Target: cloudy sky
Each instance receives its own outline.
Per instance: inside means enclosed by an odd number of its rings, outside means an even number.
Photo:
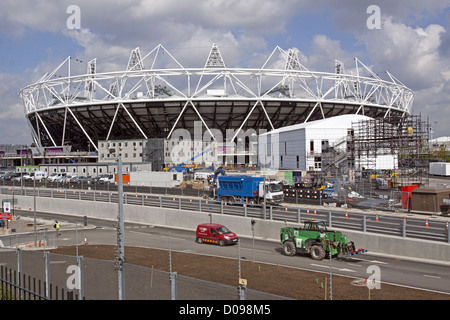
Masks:
[[[19,90],[51,71],[69,56],[73,57],[73,67],[85,73],[87,61],[96,57],[98,72],[124,70],[131,50],[139,46],[142,54],[146,54],[160,43],[186,67],[202,67],[213,42],[218,44],[227,66],[259,67],[277,45],[283,49],[296,48],[307,69],[333,72],[335,58],[351,65],[355,56],[384,78],[383,73],[387,70],[416,93],[413,112],[429,118],[433,128],[433,137],[450,136],[450,0],[314,0],[80,0],[0,0],[0,144],[30,144],[32,141],[18,94]],[[76,4],[80,10],[79,20],[75,20],[74,11],[67,9]],[[380,13],[378,21],[375,12],[367,9],[376,4]],[[72,24],[79,21],[79,26]]]

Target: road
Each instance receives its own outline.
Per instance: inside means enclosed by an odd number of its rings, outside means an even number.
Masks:
[[[193,231],[181,230],[130,223],[125,223],[125,246],[141,246],[159,249],[170,249],[176,251],[210,255],[238,259],[240,254],[241,259],[251,260],[258,262],[303,269],[330,274],[330,261],[326,259],[319,261],[314,261],[305,254],[298,254],[294,257],[289,257],[282,254],[281,246],[278,242],[248,238],[241,238],[240,245],[222,247],[210,245],[201,245],[194,242],[195,235]],[[400,257],[391,257],[366,253],[361,255],[337,258],[331,261],[331,271],[333,275],[347,276],[354,278],[362,279],[372,276],[373,266],[379,267],[381,283],[386,283],[440,292],[450,294],[450,263],[432,263],[420,260],[413,260]],[[98,228],[75,232],[75,230],[65,231],[58,241],[58,246],[75,245],[75,239],[78,238],[78,243],[82,245],[85,236],[90,244],[116,244],[116,222],[89,218],[89,224]],[[58,216],[47,213],[38,212],[37,216],[44,219],[65,221],[79,224],[81,226],[83,222],[80,217]],[[29,211],[23,211],[19,214],[33,216]],[[29,242],[33,241],[34,236],[29,234]]]

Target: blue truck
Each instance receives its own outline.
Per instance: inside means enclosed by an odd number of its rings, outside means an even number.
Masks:
[[[216,193],[218,201],[231,202],[238,202],[252,204],[257,204],[264,203],[264,191],[266,203],[277,204],[282,203],[284,200],[283,189],[280,181],[272,181],[266,180],[262,177],[244,176],[220,176],[218,179],[218,185]]]

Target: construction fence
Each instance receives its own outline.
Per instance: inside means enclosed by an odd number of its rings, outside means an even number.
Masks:
[[[119,283],[119,274],[116,261],[95,259],[51,253],[47,251],[25,250],[19,249],[0,249],[0,300],[116,300],[120,299],[131,300],[288,300],[289,298],[249,289],[244,286],[236,287],[184,276],[175,272],[168,272],[126,263],[123,268],[123,282]]]

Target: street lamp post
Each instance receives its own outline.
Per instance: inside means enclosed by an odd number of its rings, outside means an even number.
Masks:
[[[124,286],[125,282],[124,273],[124,228],[123,205],[123,188],[122,165],[122,161],[120,156],[116,158],[118,167],[118,221],[117,238],[118,258],[118,272],[119,294],[119,300],[124,300],[125,298]]]
[[[36,221],[36,172],[33,177],[33,187],[34,189],[33,193],[34,197],[34,246],[36,249],[37,245],[37,238]]]
[[[108,157],[107,160],[113,160],[117,161],[118,191],[118,213],[117,220],[118,218],[117,233],[117,255],[116,260],[118,272],[118,296],[119,300],[125,300],[125,288],[124,265],[124,228],[123,205],[123,188],[122,165],[122,161],[121,156],[117,157]]]

